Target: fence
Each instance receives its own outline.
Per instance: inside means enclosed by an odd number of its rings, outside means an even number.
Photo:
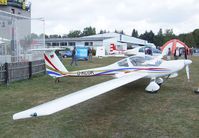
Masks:
[[[20,15],[8,13],[9,12],[1,11],[0,9],[0,64],[8,63],[27,62],[31,61],[42,60],[43,58],[43,53],[39,51],[31,51],[31,49],[44,48],[45,46],[45,40],[44,33],[45,35],[44,28],[44,20],[41,18],[34,19],[29,17],[30,15],[27,17],[22,15],[26,14],[22,12],[22,10]],[[28,14],[30,14],[29,11]]]
[[[45,73],[45,65],[44,60],[37,60],[39,61],[26,62],[10,63],[6,63],[2,65],[0,65],[0,82],[8,84],[10,82],[21,80],[28,79],[32,77],[34,75],[41,73]]]

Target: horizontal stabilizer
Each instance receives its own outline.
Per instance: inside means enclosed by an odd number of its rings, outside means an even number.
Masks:
[[[31,51],[53,51],[60,50],[64,50],[64,48],[38,48],[36,49],[31,49]]]
[[[57,99],[51,101],[32,108],[15,114],[14,113],[13,118],[14,120],[26,118],[30,118],[32,117],[49,115],[59,111],[85,101],[92,98],[117,88],[134,81],[144,77],[148,74],[144,73],[140,73],[136,72],[125,76],[115,79],[98,84],[87,88],[76,92]]]

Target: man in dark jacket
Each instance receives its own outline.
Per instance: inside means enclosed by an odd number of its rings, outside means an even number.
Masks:
[[[88,51],[88,60],[91,61],[92,61],[92,50],[89,46]]]
[[[77,62],[76,49],[76,47],[74,47],[74,49],[72,51],[72,60],[70,64],[72,66],[73,63],[75,63],[76,67],[78,65]]]

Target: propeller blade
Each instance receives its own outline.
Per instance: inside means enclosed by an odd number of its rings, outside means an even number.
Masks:
[[[189,67],[190,66],[186,65],[186,71],[188,82],[190,79],[190,72]]]
[[[185,67],[188,81],[190,81],[190,73],[189,66],[192,62],[193,61],[186,59],[188,60],[184,60]]]

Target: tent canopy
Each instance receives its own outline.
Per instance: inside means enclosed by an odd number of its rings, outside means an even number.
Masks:
[[[167,55],[169,48],[171,49],[171,52],[174,56],[175,51],[177,47],[180,48],[182,48],[189,49],[189,48],[186,44],[181,41],[177,39],[173,39],[167,42],[161,47],[161,52],[162,50],[163,55]]]

